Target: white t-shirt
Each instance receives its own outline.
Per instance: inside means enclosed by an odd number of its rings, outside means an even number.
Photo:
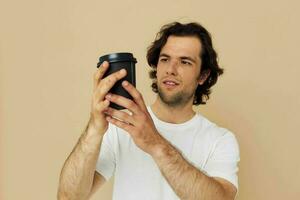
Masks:
[[[125,131],[109,123],[109,127],[103,139],[99,158],[95,169],[107,180],[115,174],[113,194],[113,200],[168,200],[179,199],[173,190],[166,181],[152,157],[136,146],[129,134]],[[148,110],[159,133],[181,152],[185,159],[196,167],[202,172],[211,177],[219,177],[227,180],[233,184],[238,188],[238,178],[237,176],[239,156],[239,147],[236,138],[229,130],[219,127],[205,118],[205,117],[198,113],[193,118],[186,122],[178,124],[167,123],[158,119],[154,114],[148,105]]]

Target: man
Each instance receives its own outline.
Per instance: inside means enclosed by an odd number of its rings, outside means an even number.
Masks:
[[[122,86],[131,94],[133,100],[128,99],[108,92],[115,82],[121,79],[126,75],[126,71],[122,70],[104,78],[103,75],[110,65],[105,61],[94,75],[94,88],[90,119],[85,131],[65,163],[61,173],[58,195],[59,199],[87,199],[107,180],[113,175],[115,175],[113,198],[125,200],[146,199],[156,200],[165,199],[196,199],[207,200],[211,199],[226,200],[234,200],[237,190],[237,164],[239,160],[239,150],[237,142],[233,134],[226,129],[219,127],[202,116],[193,111],[192,106],[202,104],[209,98],[210,87],[216,83],[218,76],[224,72],[218,65],[216,53],[212,46],[210,34],[200,25],[196,23],[183,24],[177,23],[167,24],[162,28],[153,44],[149,47],[147,57],[149,65],[153,68],[149,76],[153,79],[152,90],[158,94],[154,103],[150,106],[146,106],[142,96],[136,88],[126,81],[122,82]],[[109,107],[110,101],[127,108],[129,112],[120,111]]]

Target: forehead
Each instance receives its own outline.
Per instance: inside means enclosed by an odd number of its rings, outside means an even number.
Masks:
[[[167,54],[171,56],[177,57],[190,56],[195,58],[196,59],[200,59],[200,54],[202,46],[200,41],[197,37],[193,36],[169,36],[166,43],[161,50],[161,54],[163,53]]]

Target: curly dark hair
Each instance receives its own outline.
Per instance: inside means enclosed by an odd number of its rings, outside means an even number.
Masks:
[[[218,77],[223,73],[224,69],[220,68],[218,64],[217,58],[217,54],[213,47],[210,33],[201,25],[198,23],[193,22],[193,23],[182,24],[178,22],[174,22],[169,24],[164,25],[157,34],[154,42],[148,47],[147,56],[147,60],[152,69],[149,73],[150,78],[154,80],[151,86],[153,91],[158,94],[156,70],[160,53],[161,50],[166,43],[169,36],[195,36],[200,39],[202,45],[202,49],[199,55],[202,61],[199,77],[204,73],[210,72],[210,73],[206,80],[202,85],[198,85],[196,89],[194,98],[193,105],[205,104],[208,99],[211,92],[211,88],[217,81]]]

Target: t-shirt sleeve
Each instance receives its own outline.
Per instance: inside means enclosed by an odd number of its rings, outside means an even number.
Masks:
[[[98,159],[96,165],[96,171],[102,175],[106,180],[109,180],[113,175],[115,170],[116,162],[115,146],[117,141],[115,141],[115,132],[116,130],[110,123],[107,131],[104,135],[102,142]]]
[[[238,170],[238,162],[240,161],[239,148],[238,143],[235,137],[231,132],[228,131],[216,141],[214,147],[210,156],[209,157],[204,169],[208,176],[213,177],[219,177],[225,179],[235,185],[238,190],[238,178],[237,174]]]

